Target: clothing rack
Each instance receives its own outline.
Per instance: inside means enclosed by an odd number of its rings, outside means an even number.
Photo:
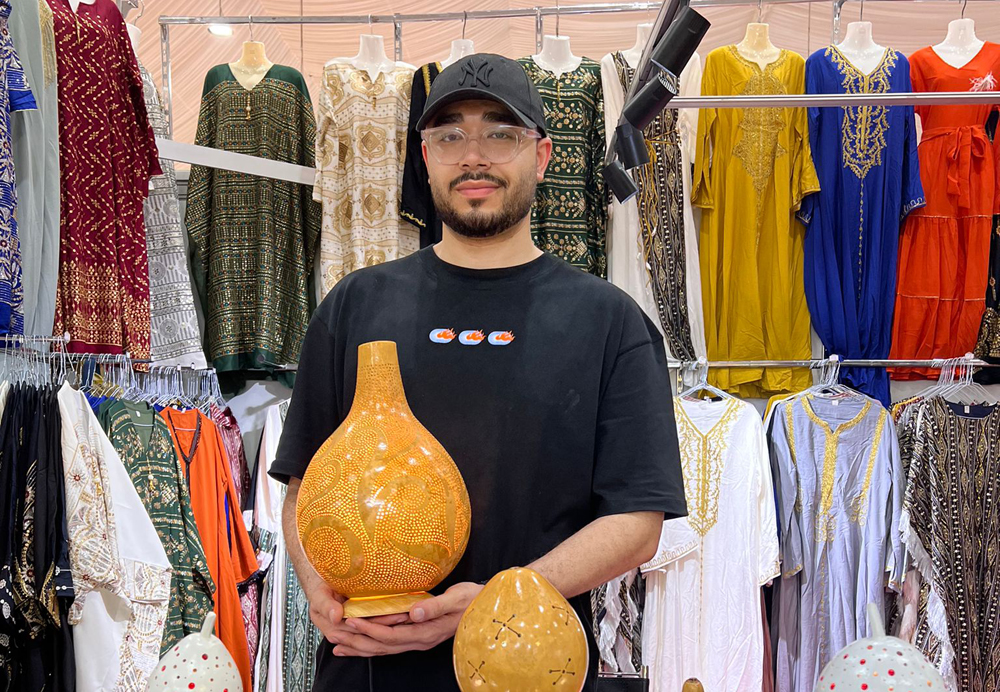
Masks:
[[[989,368],[1000,367],[1000,363],[990,363],[977,358],[945,359],[854,359],[834,360],[830,358],[822,359],[786,360],[709,361],[668,361],[668,368],[672,370],[692,369],[699,366],[713,368],[776,368],[799,367],[817,368],[832,364],[844,367],[904,367],[942,369],[956,365]]]
[[[503,18],[535,17],[536,45],[539,50],[544,32],[543,18],[552,16],[654,11],[661,7],[661,2],[634,2],[630,3],[604,3],[563,6],[414,14],[318,16],[160,16],[160,24],[164,106],[168,122],[168,130],[172,135],[172,78],[170,52],[170,30],[171,26],[220,24],[237,25],[267,24],[274,25],[337,25],[392,24],[394,29],[394,50],[397,61],[402,57],[403,24],[411,23]],[[935,93],[914,93],[843,95],[716,96],[673,99],[667,107],[676,108],[819,107],[877,105],[926,105],[1000,103],[1000,92],[939,92]],[[228,170],[308,185],[313,183],[316,171],[306,167],[160,138],[156,140],[163,159]],[[695,7],[754,5],[753,0],[688,0]],[[834,7],[833,41],[838,39],[840,10],[847,0],[832,0]],[[800,2],[824,2],[828,0],[768,0],[768,4],[784,4]],[[933,0],[885,0],[895,2],[920,2]],[[991,2],[998,0],[976,0]]]

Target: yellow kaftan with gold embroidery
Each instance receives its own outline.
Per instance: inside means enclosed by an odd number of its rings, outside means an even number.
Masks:
[[[703,208],[700,236],[700,256],[707,348],[709,360],[807,359],[811,356],[809,316],[803,288],[803,226],[793,218],[805,195],[819,190],[808,141],[806,110],[801,108],[707,108],[700,111],[692,204]],[[778,58],[763,69],[742,57],[733,45],[713,50],[707,58],[702,84],[702,95],[802,94],[804,89],[804,58],[784,49]],[[808,370],[783,368],[757,369],[712,369],[710,382],[743,397],[765,397],[770,393],[800,390],[812,384]]]

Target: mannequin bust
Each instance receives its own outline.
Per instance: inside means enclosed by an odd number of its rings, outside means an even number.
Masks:
[[[460,59],[475,52],[473,41],[469,39],[462,38],[453,40],[451,47],[451,52],[449,56],[441,61],[442,69],[456,62]]]
[[[621,52],[629,66],[635,69],[638,65],[645,47],[651,35],[654,25],[651,23],[642,23],[637,25],[636,40],[635,44],[632,48]]]
[[[949,23],[947,34],[943,42],[933,46],[935,53],[945,62],[951,66],[957,68],[963,67],[975,58],[984,45],[984,41],[976,37],[974,20],[970,18],[955,19]]]
[[[69,3],[72,10],[75,14],[77,12],[79,5],[83,4],[90,5],[95,4],[96,0],[69,0]]]
[[[872,22],[859,21],[848,24],[844,40],[836,47],[851,63],[857,70],[866,75],[870,75],[879,65],[885,55],[887,49],[873,41]]]
[[[138,58],[138,49],[142,31],[135,25],[127,22],[126,27],[127,31],[133,51]]]
[[[266,55],[263,43],[256,41],[248,41],[243,44],[242,55],[238,61],[229,64],[235,78],[246,90],[251,90],[262,80],[273,65]]]
[[[532,56],[532,58],[538,66],[554,74],[557,79],[566,73],[576,70],[582,62],[582,58],[574,55],[571,49],[569,37],[546,35],[543,39],[542,49],[540,53]]]
[[[772,44],[769,37],[769,25],[765,23],[748,23],[744,38],[736,47],[738,53],[748,61],[756,63],[762,70],[780,58],[781,50]]]

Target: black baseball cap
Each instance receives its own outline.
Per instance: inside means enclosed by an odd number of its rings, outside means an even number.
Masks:
[[[501,104],[511,111],[524,127],[546,134],[544,111],[540,95],[521,65],[517,62],[496,54],[480,53],[465,57],[443,70],[433,81],[423,112],[416,125],[417,131],[422,131],[442,107],[460,101],[479,99],[490,100]]]

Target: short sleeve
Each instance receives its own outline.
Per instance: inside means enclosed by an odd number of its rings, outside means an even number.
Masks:
[[[287,485],[289,478],[302,478],[314,454],[339,425],[346,414],[339,409],[337,394],[340,390],[339,374],[334,366],[335,337],[321,314],[325,305],[314,313],[306,334],[300,356],[299,370],[310,375],[297,378],[275,459],[268,472],[271,477]]]
[[[687,515],[671,391],[663,341],[655,327],[631,300],[624,321],[621,346],[603,390],[598,408],[592,493],[596,516],[643,511],[663,512],[666,520]]]

